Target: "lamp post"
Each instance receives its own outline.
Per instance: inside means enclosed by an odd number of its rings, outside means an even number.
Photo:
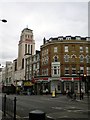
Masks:
[[[5,23],[8,21],[4,19],[0,19],[0,21],[4,22]]]
[[[72,93],[74,93],[74,78],[72,78],[72,82],[71,87]]]
[[[64,80],[61,79],[62,87],[62,94],[64,94]]]
[[[79,79],[79,85],[80,97],[80,101],[81,99],[81,84],[80,73],[81,75],[80,71],[78,71]]]

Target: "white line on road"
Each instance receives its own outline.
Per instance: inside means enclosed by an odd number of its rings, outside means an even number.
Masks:
[[[61,107],[51,107],[54,109],[63,110],[61,109],[65,110]]]

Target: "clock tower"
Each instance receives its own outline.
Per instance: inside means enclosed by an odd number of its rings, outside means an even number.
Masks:
[[[25,59],[24,61],[25,55],[29,54],[30,55],[34,55],[35,51],[35,41],[33,37],[33,30],[26,28],[22,30],[19,43],[18,46],[18,51],[17,66],[17,70],[21,71],[20,70],[24,72],[21,72],[21,73],[25,72],[22,70],[25,70]],[[23,76],[19,79],[25,79],[23,77],[25,76],[20,75]]]

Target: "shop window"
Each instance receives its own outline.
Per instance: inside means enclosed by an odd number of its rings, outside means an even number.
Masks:
[[[78,83],[74,83],[74,90],[78,90]]]
[[[60,85],[58,85],[58,91],[61,90]]]
[[[69,82],[66,82],[66,91],[68,89],[69,91]]]

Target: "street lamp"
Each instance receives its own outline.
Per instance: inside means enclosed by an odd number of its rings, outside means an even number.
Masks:
[[[4,22],[5,23],[8,21],[4,19],[0,19],[0,21]]]
[[[63,95],[64,91],[64,80],[63,79],[59,79],[61,80],[62,87],[62,91],[61,91]]]
[[[79,84],[80,96],[80,101],[81,99],[81,84],[80,73],[81,75],[80,71],[78,71],[79,79]]]
[[[74,78],[72,78],[72,82],[71,87],[72,93],[74,93]]]

